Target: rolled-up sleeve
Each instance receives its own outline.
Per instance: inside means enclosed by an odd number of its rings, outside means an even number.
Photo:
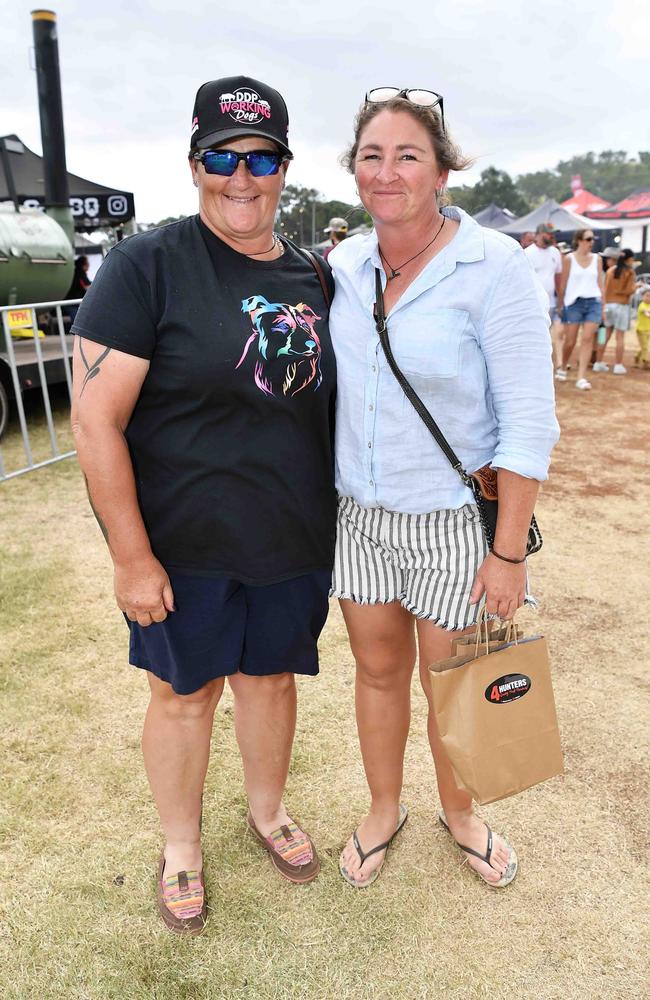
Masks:
[[[488,375],[488,389],[498,426],[497,449],[491,464],[493,468],[504,468],[528,478],[542,481],[547,479],[551,453],[559,437],[559,426],[556,419],[551,344],[546,297],[541,285],[529,266],[522,250],[514,249],[498,277],[486,306],[478,333]]]

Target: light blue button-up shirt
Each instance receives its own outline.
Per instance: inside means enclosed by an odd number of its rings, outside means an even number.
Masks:
[[[461,222],[454,239],[428,263],[387,315],[388,336],[397,362],[469,472],[488,463],[540,481],[547,479],[551,451],[560,434],[555,412],[547,297],[518,244],[510,237],[482,227],[459,208],[444,208],[444,214]],[[404,394],[386,362],[374,324],[375,267],[381,267],[376,233],[344,240],[329,256],[337,286],[330,316],[330,329],[337,360],[336,484],[339,494],[353,497],[360,505],[410,513],[459,508],[473,499]]]

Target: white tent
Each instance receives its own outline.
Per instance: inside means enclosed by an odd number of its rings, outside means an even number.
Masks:
[[[498,227],[501,232],[516,236],[528,231],[534,232],[537,226],[543,223],[551,224],[557,232],[565,233],[574,232],[579,229],[610,230],[618,227],[606,222],[602,222],[579,215],[568,210],[552,199],[548,199],[541,205],[526,215],[506,225]]]

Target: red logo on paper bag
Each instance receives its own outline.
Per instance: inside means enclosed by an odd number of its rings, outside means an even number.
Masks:
[[[485,691],[485,699],[492,704],[506,704],[519,699],[529,692],[532,685],[529,677],[522,674],[509,674],[501,677],[495,680],[488,685]]]

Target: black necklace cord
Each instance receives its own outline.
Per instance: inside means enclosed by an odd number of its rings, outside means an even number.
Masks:
[[[391,280],[401,275],[401,269],[425,252],[428,248],[432,246],[440,234],[444,226],[447,217],[443,215],[442,222],[434,237],[419,251],[410,258],[401,264],[395,269],[389,262],[379,246],[379,253],[382,260],[390,269],[391,274],[387,276],[387,280]]]
[[[272,246],[266,250],[262,251],[246,253],[247,256],[254,256],[263,255],[272,251],[278,246],[279,240],[278,236],[274,232]]]

